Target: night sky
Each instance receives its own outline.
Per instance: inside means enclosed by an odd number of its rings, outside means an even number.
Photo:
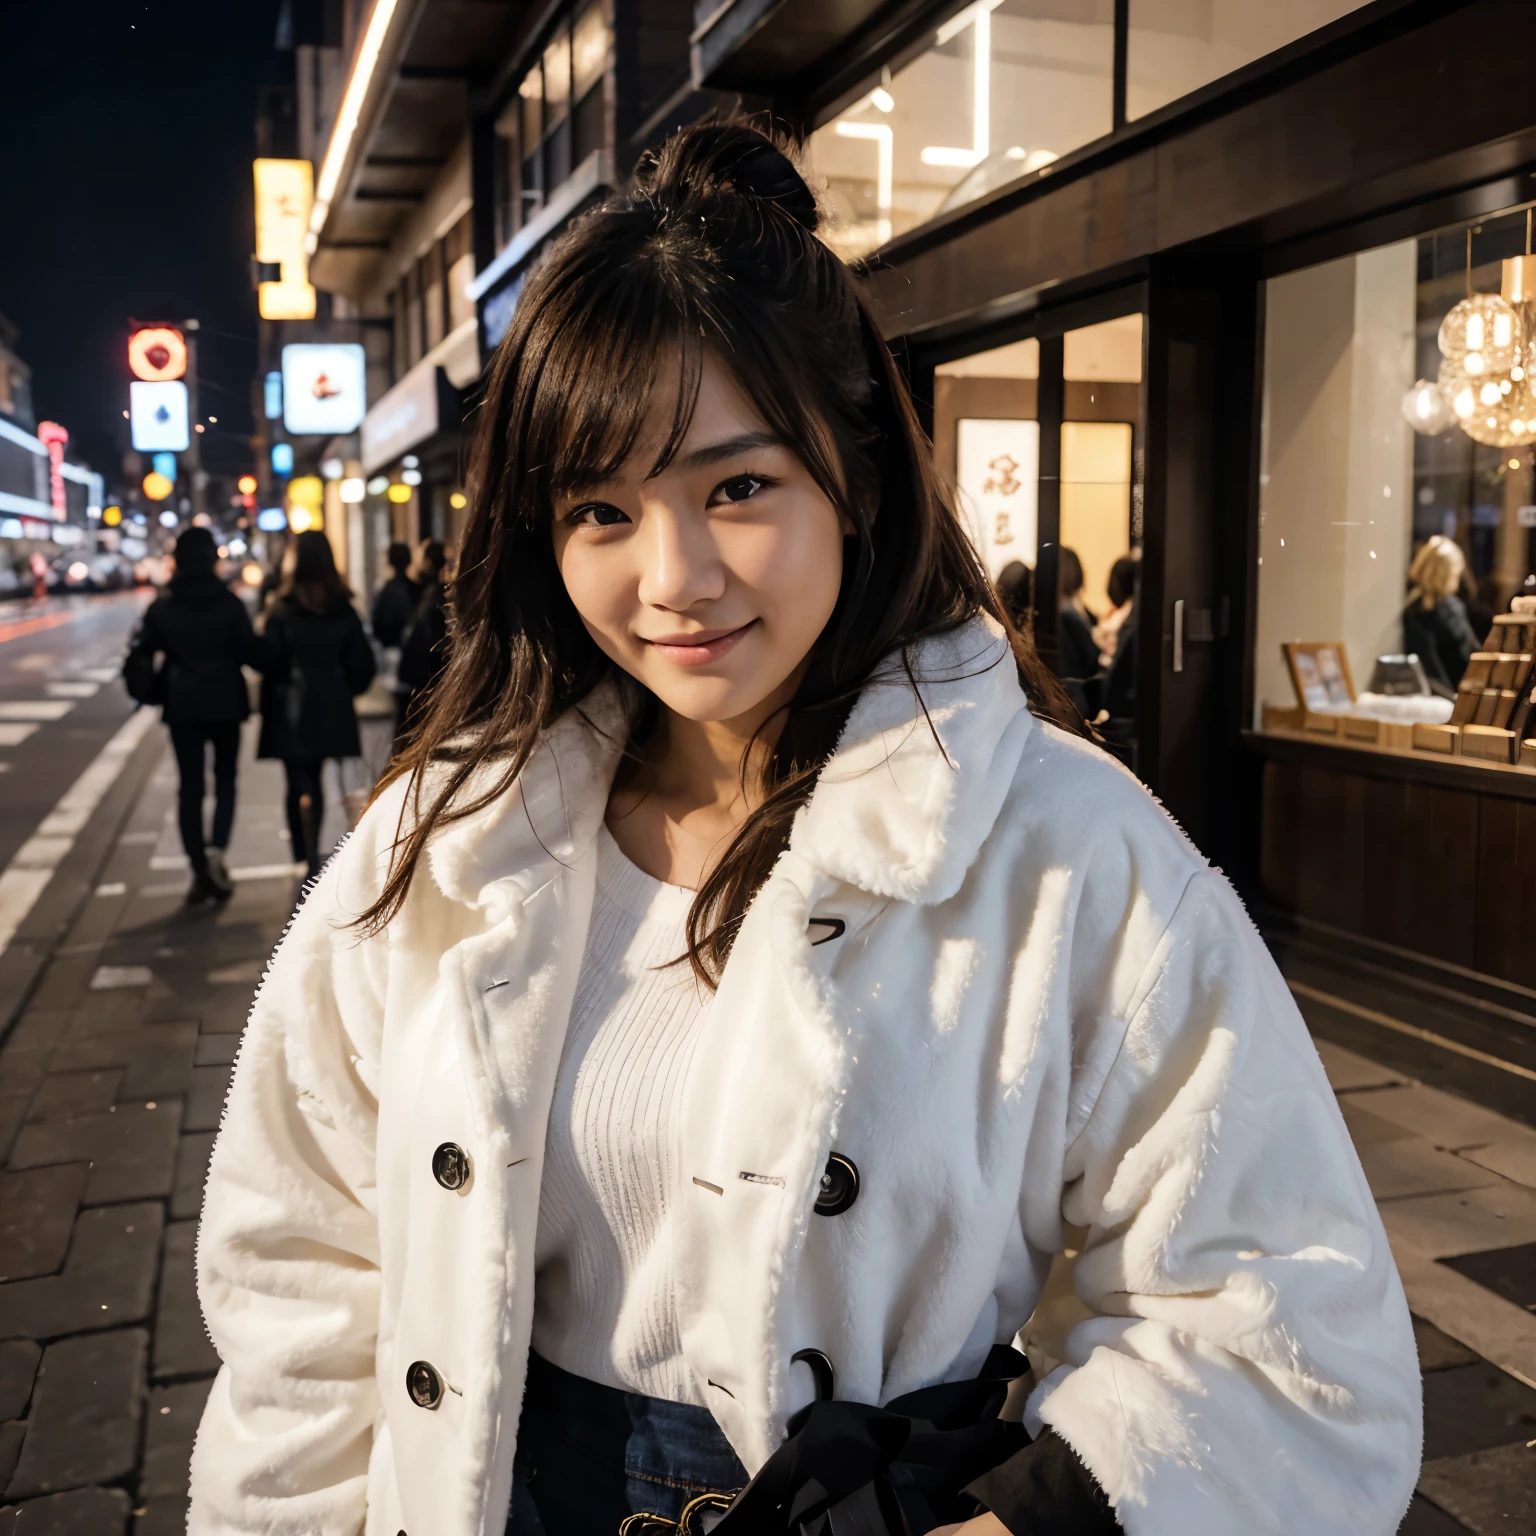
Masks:
[[[292,81],[292,54],[273,51],[279,0],[0,0],[0,310],[21,329],[17,350],[32,369],[37,416],[63,422],[82,454],[113,483],[119,473],[127,395],[126,332],[128,319],[200,319],[201,412],[220,418],[202,440],[209,469],[242,469],[248,459],[249,387],[255,360],[255,299],[248,280],[253,220],[251,179],[258,87]]]

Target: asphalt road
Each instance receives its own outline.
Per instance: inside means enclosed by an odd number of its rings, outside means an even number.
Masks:
[[[144,591],[102,596],[82,596],[0,605],[0,870],[6,864],[127,719],[133,707],[117,678],[129,635],[153,592]]]

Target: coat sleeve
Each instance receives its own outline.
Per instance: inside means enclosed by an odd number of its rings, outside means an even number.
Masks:
[[[372,683],[376,672],[376,659],[360,619],[354,612],[344,635],[341,648],[341,663],[348,685],[354,697],[365,692]]]
[[[1078,1292],[1095,1315],[1070,1333],[1066,1364],[1045,1379],[1030,1398],[1026,1421],[1053,1427],[1106,1491],[1121,1525],[1135,1536],[1187,1536],[1191,1532],[1308,1532],[1310,1536],[1388,1536],[1397,1530],[1416,1479],[1421,1443],[1420,1383],[1409,1312],[1375,1205],[1317,1055],[1288,991],[1237,899],[1220,876],[1204,870],[1192,878],[1135,991],[1089,1118],[1066,1152],[1063,1216],[1090,1231],[1074,1270]]]
[[[375,1194],[376,1087],[385,992],[385,942],[345,931],[345,912],[362,910],[348,884],[365,856],[366,823],[313,889],[276,955],[252,1010],[210,1166],[198,1243],[198,1286],[204,1317],[222,1362],[201,1423],[192,1463],[190,1530],[196,1536],[262,1532],[266,1536],[354,1536],[365,1522],[367,1470],[380,1408],[374,1373],[380,1280]]]

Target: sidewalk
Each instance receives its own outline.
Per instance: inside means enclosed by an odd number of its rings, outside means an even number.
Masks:
[[[0,1052],[0,1536],[169,1536],[184,1529],[188,1453],[217,1361],[203,1329],[193,1289],[193,1246],[206,1164],[251,996],[297,896],[283,828],[280,766],[249,761],[255,726],[248,728],[231,865],[239,877],[234,898],[221,910],[182,908],[188,875],[174,827],[175,768],[165,753],[114,835],[93,887]],[[1404,1530],[1412,1536],[1505,1535],[1536,1523],[1536,1131],[1322,1041],[1319,1046],[1383,1213],[1415,1315],[1425,1379],[1425,1466]],[[364,722],[373,763],[382,755],[384,722]],[[332,783],[326,830],[342,829]]]
[[[69,932],[42,973],[23,1014],[0,1048],[0,1447],[0,1536],[167,1536],[185,1530],[187,1463],[201,1408],[217,1364],[194,1297],[193,1249],[206,1165],[253,992],[299,893],[282,816],[282,766],[250,759],[258,722],[247,725],[235,832],[229,855],[236,893],[223,909],[183,907],[189,874],[175,828],[175,768],[166,750],[120,829]],[[331,767],[328,771],[327,839],[345,826]],[[370,759],[378,762],[388,737],[384,722],[368,720],[363,725]]]

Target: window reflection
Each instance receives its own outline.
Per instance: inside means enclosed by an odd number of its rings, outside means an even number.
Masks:
[[[870,80],[864,96],[809,137],[809,156],[813,173],[824,181],[829,214],[828,242],[851,259],[942,213],[963,205],[1110,131],[1112,124],[1113,0],[979,0],[945,22],[918,56]]]
[[[1127,115],[1132,119],[1143,116],[1360,8],[1361,0],[1227,0],[1129,0]]]

